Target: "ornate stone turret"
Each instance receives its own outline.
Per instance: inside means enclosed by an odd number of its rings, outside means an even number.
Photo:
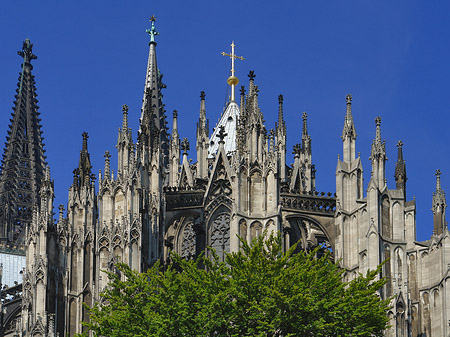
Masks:
[[[34,77],[31,72],[33,68],[31,61],[37,58],[32,51],[33,46],[27,38],[23,43],[22,50],[17,53],[23,57],[22,70],[19,77],[13,110],[11,122],[6,140],[6,144],[1,167],[0,186],[0,240],[12,246],[23,245],[24,237],[24,228],[32,221],[32,208],[34,204],[39,202],[39,192],[44,176],[45,156],[43,146],[43,140],[38,109],[38,103]]]
[[[385,185],[385,163],[387,159],[386,154],[385,145],[385,141],[382,141],[381,136],[381,118],[377,117],[375,120],[376,128],[376,136],[372,144],[372,149],[370,158],[372,162],[372,180],[381,191]]]
[[[445,210],[447,206],[446,202],[445,193],[441,187],[441,181],[440,177],[441,175],[441,171],[437,169],[436,174],[436,190],[433,194],[432,209],[434,217],[433,216],[434,228],[433,234],[437,235],[441,235],[446,227],[447,226],[445,218]]]
[[[405,162],[403,159],[403,150],[402,152],[403,143],[400,139],[397,144],[398,152],[398,156],[395,168],[395,173],[396,189],[399,190],[403,190],[404,196],[406,199],[406,180],[407,182],[406,167]]]

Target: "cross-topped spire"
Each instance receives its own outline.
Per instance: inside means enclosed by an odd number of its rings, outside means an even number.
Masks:
[[[222,126],[221,125],[218,133],[217,136],[219,139],[219,143],[225,144],[224,140],[227,135],[227,132],[226,134],[225,129],[223,125]]]
[[[229,56],[231,60],[231,76],[227,79],[227,83],[231,86],[231,101],[235,101],[235,87],[239,82],[238,78],[235,75],[235,59],[245,60],[242,56],[239,56],[235,55],[235,46],[234,41],[232,41],[231,48],[231,54],[228,54],[224,52],[220,53],[224,56]]]
[[[200,96],[201,100],[205,100],[205,95],[206,97],[205,91],[201,91]]]
[[[156,31],[155,25],[156,17],[153,15],[152,15],[149,21],[150,21],[152,25],[151,28],[146,30],[146,31],[150,36],[150,43],[156,43],[155,40],[155,36],[159,35],[159,32]]]

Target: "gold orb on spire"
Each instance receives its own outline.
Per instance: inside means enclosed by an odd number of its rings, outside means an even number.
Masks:
[[[234,75],[230,76],[227,80],[227,83],[231,86],[235,86],[239,83],[239,79],[235,76]]]

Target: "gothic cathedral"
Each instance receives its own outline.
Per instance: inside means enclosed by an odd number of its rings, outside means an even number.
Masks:
[[[242,86],[236,99],[235,90],[238,81],[234,74],[234,43],[231,51],[232,69],[228,82],[231,87],[231,97],[215,129],[210,130],[206,112],[206,95],[201,91],[195,150],[186,138],[181,140],[178,133],[177,112],[173,112],[172,127],[169,133],[161,92],[165,87],[157,63],[155,23],[153,19],[150,34],[149,53],[139,130],[135,142],[128,124],[128,106],[123,106],[123,120],[117,139],[118,166],[114,173],[110,165],[111,153],[105,152],[104,170],[97,176],[93,175],[88,146],[88,133],[83,133],[79,163],[73,172],[73,182],[69,189],[66,216],[64,206],[59,206],[59,219],[53,220],[53,183],[44,153],[31,60],[36,59],[28,38],[19,54],[24,57],[1,169],[0,184],[0,241],[25,248],[26,263],[20,297],[3,304],[5,315],[1,331],[4,336],[73,336],[84,331],[80,322],[88,318],[83,302],[89,305],[97,301],[108,280],[103,270],[112,270],[116,262],[125,262],[138,271],[144,271],[156,261],[167,261],[170,251],[174,251],[186,258],[195,258],[208,246],[215,248],[219,256],[239,249],[238,235],[249,241],[266,230],[281,232],[285,249],[299,240],[302,249],[320,247],[331,250],[345,271],[346,282],[389,259],[383,267],[383,274],[389,281],[379,293],[383,298],[392,297],[392,309],[387,313],[391,325],[385,336],[447,336],[450,332],[450,276],[448,272],[450,257],[450,236],[445,219],[446,199],[440,183],[440,170],[436,174],[436,191],[433,195],[434,232],[429,241],[416,242],[415,200],[406,200],[406,169],[400,141],[395,171],[396,189],[388,189],[385,170],[386,152],[381,132],[381,118],[376,118],[371,154],[371,180],[364,186],[362,161],[356,151],[357,134],[352,115],[352,96],[347,94],[342,136],[343,152],[337,162],[335,194],[316,191],[310,136],[304,112],[301,138],[293,148],[294,164],[286,164],[286,127],[283,115],[283,95],[278,96],[278,120],[273,129],[267,129],[258,102],[259,92],[254,72],[250,70],[247,88]],[[188,158],[196,150],[196,163]]]

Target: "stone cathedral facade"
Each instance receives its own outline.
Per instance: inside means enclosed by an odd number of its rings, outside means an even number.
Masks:
[[[156,261],[167,261],[170,251],[174,251],[186,258],[195,258],[208,246],[215,248],[219,256],[239,249],[238,235],[249,241],[266,230],[281,232],[285,249],[299,240],[302,250],[319,246],[331,250],[346,271],[344,280],[349,280],[389,259],[382,269],[389,282],[380,292],[381,297],[393,297],[392,308],[388,313],[391,326],[385,336],[448,336],[450,332],[450,236],[445,219],[446,199],[440,184],[440,170],[436,174],[436,191],[433,195],[434,233],[429,241],[416,242],[415,200],[406,200],[406,169],[400,141],[395,171],[396,189],[388,189],[385,169],[386,145],[382,138],[380,117],[375,119],[374,138],[371,150],[371,178],[366,186],[363,181],[363,165],[356,151],[357,134],[352,115],[352,96],[347,95],[343,113],[343,127],[341,138],[343,149],[337,163],[335,194],[316,191],[312,147],[305,113],[300,137],[293,149],[294,164],[286,163],[286,127],[283,115],[283,95],[278,96],[278,120],[273,129],[266,129],[258,100],[259,92],[254,72],[250,71],[247,87],[242,85],[238,99],[233,95],[237,80],[233,72],[228,81],[232,88],[232,95],[215,129],[210,130],[206,110],[206,94],[201,92],[195,144],[179,137],[177,111],[173,113],[170,133],[162,99],[163,77],[157,66],[156,30],[152,20],[143,102],[136,140],[128,124],[129,113],[127,105],[123,105],[123,121],[117,139],[118,168],[110,167],[110,153],[106,151],[104,168],[97,176],[93,174],[88,145],[88,134],[83,133],[78,167],[74,169],[66,211],[61,205],[56,221],[53,217],[53,182],[45,158],[39,130],[38,110],[31,63],[34,58],[31,43],[27,40],[21,53],[24,59],[0,182],[1,239],[12,241],[23,238],[27,264],[23,277],[19,305],[9,307],[12,298],[3,297],[3,306],[7,313],[1,330],[4,336],[72,336],[83,331],[80,321],[89,319],[82,303],[91,304],[100,300],[99,294],[107,285],[106,274],[100,270],[112,270],[117,262],[128,263],[133,269],[144,271]],[[18,212],[23,205],[18,201],[25,191],[35,206],[27,206],[28,215],[12,226],[7,217]],[[20,187],[28,181],[30,189],[11,190],[7,183],[12,181]],[[32,182],[23,172],[35,172]],[[14,228],[15,234],[10,234],[7,228]],[[15,126],[26,125],[25,131]],[[235,59],[234,46],[230,57]]]

